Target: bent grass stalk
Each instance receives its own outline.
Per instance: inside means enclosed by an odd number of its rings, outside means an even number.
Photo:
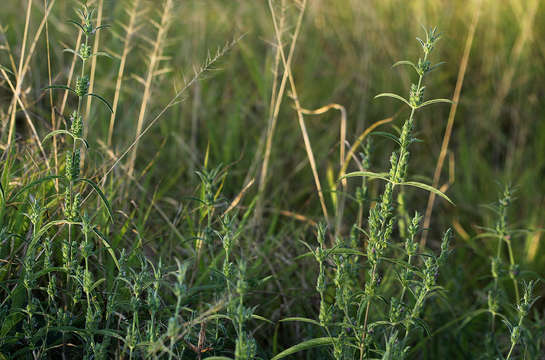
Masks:
[[[318,173],[315,159],[306,127],[302,110],[297,93],[293,76],[293,74],[287,60],[283,47],[279,47],[281,59],[288,76],[288,78],[290,85],[292,96],[297,114],[299,126],[302,134],[308,159],[310,164],[314,179],[323,214],[326,220],[329,221],[329,216],[321,184]],[[272,16],[275,33],[278,43],[281,43],[281,36],[280,31],[274,10],[271,8]],[[303,0],[300,5],[300,11],[298,19],[298,25],[302,22],[303,15],[306,8],[307,1]],[[268,5],[272,6],[270,1]]]
[[[159,64],[163,58],[163,51],[172,16],[173,0],[165,0],[161,15],[160,23],[153,23],[157,31],[155,40],[151,44],[152,48],[149,56],[148,65],[145,77],[143,81],[144,89],[136,127],[135,144],[129,159],[128,172],[130,178],[133,174],[140,136],[143,128],[146,111],[151,99],[153,79],[157,76]]]
[[[128,55],[132,49],[134,36],[139,27],[137,20],[141,14],[141,10],[139,10],[140,0],[135,0],[131,2],[129,13],[129,21],[125,28],[125,35],[123,43],[123,49],[120,58],[120,62],[116,82],[113,102],[112,105],[113,111],[110,117],[108,135],[107,145],[112,146],[112,141],[114,129],[116,113],[119,101],[125,68]]]
[[[438,188],[444,161],[446,157],[450,140],[452,133],[456,113],[466,72],[472,45],[481,10],[482,0],[477,0],[477,8],[474,13],[466,40],[465,47],[460,66],[451,105],[446,127],[439,156],[434,172],[432,186]],[[435,201],[436,194],[432,192],[429,194],[427,206],[424,218],[423,228],[428,229],[431,221],[431,217]],[[424,230],[421,237],[420,244],[421,248],[425,247],[427,241],[428,231]]]

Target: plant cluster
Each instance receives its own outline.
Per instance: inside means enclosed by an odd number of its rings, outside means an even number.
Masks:
[[[290,0],[269,1],[277,42],[274,77],[284,65],[284,75],[274,79],[264,153],[259,193],[246,207],[240,202],[255,180],[251,180],[231,202],[225,194],[231,166],[211,166],[210,154],[218,144],[209,144],[190,196],[182,199],[167,198],[177,209],[171,218],[155,202],[155,192],[148,208],[130,207],[127,196],[114,203],[113,196],[129,192],[128,184],[144,188],[138,175],[139,142],[149,129],[231,45],[211,56],[157,116],[147,123],[155,91],[155,79],[171,70],[164,66],[176,2],[165,0],[157,21],[150,20],[156,39],[140,36],[149,55],[144,77],[134,76],[144,87],[134,141],[120,157],[112,152],[115,163],[101,180],[90,150],[96,130],[88,125],[96,114],[90,111],[91,100],[99,101],[110,113],[106,145],[112,146],[116,113],[127,110],[119,103],[124,74],[145,14],[140,0],[130,1],[113,104],[93,91],[94,61],[107,53],[98,51],[97,35],[107,29],[96,10],[84,4],[77,11],[78,19],[69,21],[78,30],[75,49],[64,50],[75,58],[67,85],[48,85],[44,90],[70,95],[63,130],[53,123],[52,130],[40,140],[54,149],[49,157],[44,151],[44,166],[24,167],[28,159],[17,153],[14,133],[10,131],[0,183],[0,359],[180,359],[239,360],[295,358],[392,360],[449,357],[510,360],[543,358],[545,319],[539,311],[540,276],[527,270],[514,242],[530,232],[516,228],[508,213],[515,197],[513,189],[507,186],[491,209],[497,215],[494,227],[481,227],[473,241],[484,240],[482,253],[490,273],[468,285],[457,279],[452,261],[460,247],[450,229],[439,235],[425,247],[416,240],[427,225],[409,198],[407,189],[421,189],[452,203],[445,193],[408,175],[420,110],[435,103],[453,103],[446,99],[426,99],[424,81],[442,63],[432,63],[432,54],[441,37],[436,28],[425,30],[425,39],[417,38],[422,55],[416,62],[398,61],[393,67],[405,65],[416,73],[416,81],[407,84],[408,94],[381,93],[374,98],[392,97],[410,110],[396,133],[373,130],[386,121],[377,122],[364,131],[345,157],[346,109],[336,103],[311,112],[300,106],[291,65],[307,1],[294,1],[298,14],[288,53],[283,43],[292,22]],[[319,220],[288,211],[267,208],[266,196],[274,197],[265,185],[273,135],[286,85],[290,87],[323,214]],[[331,108],[341,110],[341,170],[336,182],[331,167],[328,176],[335,219],[329,218],[326,201],[303,115],[320,114]],[[370,134],[383,136],[395,144],[385,172],[370,171],[379,148],[366,137]],[[262,220],[271,211],[313,224],[309,242],[306,228],[279,227],[276,213],[269,224]],[[130,155],[125,168],[126,180],[106,182],[106,177],[125,155]],[[457,304],[451,294],[466,285],[474,292],[464,304]],[[152,224],[156,212],[168,224],[168,231],[157,231]],[[26,181],[9,181],[15,173],[25,171]],[[13,72],[0,65],[0,72],[8,83]],[[345,173],[352,158],[361,171]],[[167,183],[179,183],[174,171],[165,175]],[[279,242],[302,238],[296,245]],[[362,181],[355,188],[351,182],[355,177]],[[288,253],[302,247],[304,253]],[[44,0],[46,12],[52,7]],[[190,146],[196,150],[196,137]],[[121,203],[116,213],[113,205]],[[65,155],[57,158],[58,149]]]
[[[43,140],[64,134],[68,140],[63,174],[41,177],[20,189],[2,188],[2,256],[11,260],[2,266],[0,316],[0,357],[8,355],[17,358],[82,358],[89,359],[128,358],[201,358],[212,352],[219,354],[233,349],[234,359],[253,359],[256,354],[256,343],[245,325],[257,315],[243,303],[249,290],[246,262],[241,260],[237,268],[232,262],[239,223],[235,216],[217,214],[225,205],[219,185],[226,175],[219,167],[197,173],[201,179],[201,195],[196,200],[194,230],[196,260],[176,261],[176,267],[152,261],[144,256],[141,247],[115,252],[104,233],[115,217],[106,195],[94,181],[83,176],[84,149],[88,148],[82,107],[85,97],[95,97],[112,109],[102,96],[89,92],[88,59],[104,53],[92,53],[90,39],[107,26],[94,26],[94,10],[84,5],[78,12],[79,21],[69,21],[80,30],[84,40],[78,50],[66,50],[81,60],[81,71],[75,86],[53,85],[46,88],[69,91],[77,96],[77,108],[71,113],[66,129],[51,131]],[[85,190],[85,184],[94,189],[105,205],[105,217],[97,208],[92,216],[83,206],[89,195]],[[210,259],[221,254],[221,246],[217,246],[219,238],[223,243],[225,260],[223,269],[216,272],[208,285],[198,285],[211,280],[202,277],[202,270],[211,271]],[[237,336],[232,345],[228,339],[232,330]],[[202,260],[203,249],[207,250],[206,261]]]

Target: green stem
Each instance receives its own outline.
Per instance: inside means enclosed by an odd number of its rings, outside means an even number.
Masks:
[[[510,263],[511,267],[513,268],[515,264],[513,251],[512,249],[511,242],[510,238],[504,237],[504,241],[505,240],[507,244]],[[516,279],[516,275],[511,273],[511,275],[510,273],[512,279],[516,297],[516,304],[520,303],[520,297],[518,284],[518,280]]]
[[[386,188],[382,196],[381,203],[388,205],[391,203],[393,196],[393,191],[397,183],[403,181],[402,176],[404,173],[401,161],[407,156],[414,119],[414,115],[417,107],[411,105],[411,112],[409,117],[404,124],[402,130],[402,137],[405,135],[401,142],[400,147],[399,154],[395,165],[391,168],[393,176],[386,185]],[[371,299],[367,300],[363,329],[363,333],[360,345],[360,360],[363,359],[364,350],[364,343],[367,332],[368,318],[371,303]],[[381,220],[381,229],[379,233],[383,237],[384,229],[391,215],[391,214],[384,216]],[[424,75],[425,74],[420,74],[417,86],[418,91],[420,91]],[[376,274],[377,267],[379,259],[372,268],[372,281]],[[428,52],[425,52],[423,61],[427,62]]]
[[[400,298],[400,302],[403,303],[405,293],[406,293],[407,286],[404,285],[402,289],[402,290]],[[409,255],[408,258],[408,265],[410,268],[412,257],[412,255]],[[409,271],[409,270],[408,268],[406,271],[406,275]]]
[[[511,356],[513,351],[516,344],[517,343],[512,343],[508,354],[506,358],[506,360],[509,360]]]

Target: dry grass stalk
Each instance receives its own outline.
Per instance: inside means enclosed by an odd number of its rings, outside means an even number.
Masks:
[[[328,221],[329,217],[322,188],[317,169],[317,166],[304,120],[302,109],[299,100],[292,72],[287,60],[285,53],[282,47],[279,47],[280,53],[283,64],[288,74],[288,79],[290,83],[291,92],[291,96],[294,102],[297,114],[299,126],[301,130],[307,155],[312,171],[314,180],[324,217]],[[269,1],[272,14],[274,28],[278,43],[281,42],[280,37],[281,35],[274,9]],[[299,27],[303,17],[307,1],[303,0],[300,4],[300,12],[297,26]]]
[[[172,14],[173,2],[172,0],[166,0],[163,6],[160,22],[158,23],[153,22],[153,24],[157,29],[156,39],[151,43],[152,47],[144,82],[144,90],[136,128],[136,138],[139,139],[144,123],[147,108],[151,100],[152,88],[152,82],[156,75],[158,68],[158,66],[163,57],[163,53],[164,45],[169,27]],[[131,177],[134,172],[135,161],[138,148],[138,140],[136,140],[135,144],[129,159],[128,169],[128,173]]]
[[[276,37],[276,45],[274,72],[274,78],[271,96],[271,100],[269,110],[269,120],[267,129],[265,151],[260,175],[258,193],[258,203],[256,207],[256,217],[259,218],[262,216],[263,206],[262,194],[264,194],[266,187],[269,163],[272,150],[272,143],[279,113],[280,107],[283,99],[288,77],[288,71],[285,67],[279,87],[278,86],[278,75],[280,67],[280,59],[281,61],[280,49],[284,44],[282,39],[286,24],[286,1],[282,0],[280,14],[278,18],[278,27],[280,35]],[[288,54],[288,67],[291,65],[296,43],[300,33],[301,23],[299,21],[291,37],[291,41]],[[269,8],[274,9],[272,1],[269,1]]]
[[[95,77],[97,60],[97,56],[93,56],[91,60],[91,65],[89,81],[89,92],[93,93]],[[104,0],[99,0],[98,3],[96,19],[96,26],[99,27],[102,25],[103,10],[103,6]],[[99,31],[94,35],[93,53],[97,53],[100,41],[101,32]],[[89,116],[91,105],[92,97],[88,97],[86,107],[85,118],[89,118]],[[83,130],[86,131],[86,128]]]
[[[460,98],[461,92],[473,41],[480,14],[481,4],[482,0],[478,0],[477,4],[477,8],[473,16],[467,38],[463,55],[461,61],[453,97],[453,104],[451,105],[446,128],[439,156],[434,173],[432,187],[438,188],[444,161],[446,157],[451,136],[458,104]],[[431,221],[431,217],[434,205],[436,194],[430,191],[424,219],[422,237],[421,235],[420,245],[422,249],[426,245],[428,233],[427,229],[428,229]]]
[[[122,54],[120,57],[120,63],[118,71],[113,102],[112,105],[113,111],[110,117],[108,136],[107,145],[112,146],[112,140],[115,123],[116,111],[118,106],[126,63],[129,52],[132,50],[132,40],[135,33],[138,29],[137,23],[137,19],[142,13],[138,10],[139,6],[140,0],[134,0],[131,5],[131,9],[129,11],[129,18],[128,25],[124,26],[125,34]]]
[[[34,37],[27,54],[25,54],[30,23],[30,17],[33,1],[29,0],[27,7],[21,54],[19,61],[19,65],[16,72],[15,84],[10,81],[5,71],[2,68],[2,74],[7,81],[13,93],[12,102],[10,106],[11,110],[10,121],[7,144],[6,148],[10,149],[15,130],[15,122],[17,110],[17,103],[23,111],[29,127],[42,155],[48,170],[50,170],[49,161],[41,142],[40,138],[24,104],[22,88],[24,78],[30,67],[30,62],[36,49],[38,42],[46,23],[50,12],[55,2],[54,0],[49,5],[44,11],[44,15],[37,29]],[[10,152],[8,150],[8,159]]]

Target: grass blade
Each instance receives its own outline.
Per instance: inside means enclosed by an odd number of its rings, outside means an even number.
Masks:
[[[366,177],[370,179],[370,180],[377,179],[381,179],[386,181],[390,181],[388,178],[388,174],[387,172],[377,173],[369,171],[358,171],[356,172],[352,172],[347,174],[343,176],[338,180],[340,180],[344,178],[357,177]]]
[[[80,178],[75,181],[76,182],[84,182],[92,186],[93,188],[101,198],[103,201],[107,209],[110,218],[112,222],[114,221],[113,216],[113,212],[110,204],[108,200],[105,195],[96,183],[89,179],[85,178]]]
[[[388,97],[396,99],[401,101],[408,105],[408,106],[412,108],[412,107],[408,101],[406,99],[399,95],[392,93],[382,93],[377,95],[373,98],[375,99],[383,97]]]
[[[425,106],[437,103],[448,103],[453,104],[453,101],[452,101],[448,99],[433,99],[424,102],[417,107],[420,108],[421,108]]]
[[[392,67],[396,67],[400,65],[408,65],[412,67],[417,73],[418,75],[419,73],[419,71],[417,67],[413,62],[405,60],[401,60],[403,61],[399,61],[392,65]]]
[[[52,85],[44,87],[44,90],[53,89],[53,90],[57,89],[62,90],[67,90],[75,94],[76,94],[76,91],[72,88],[68,86],[64,85]]]
[[[410,181],[408,182],[399,183],[398,185],[409,186],[417,187],[430,192],[434,193],[439,196],[443,198],[453,205],[455,204],[450,200],[451,199],[439,190],[429,185],[423,183]]]
[[[105,104],[111,113],[113,113],[113,109],[111,105],[110,105],[108,101],[101,96],[97,94],[91,93],[85,95],[88,96],[95,97]]]
[[[320,338],[317,338],[302,342],[289,348],[274,356],[271,360],[276,360],[284,358],[295,353],[317,347],[329,345],[333,344],[335,339],[332,337],[324,337]]]
[[[31,188],[49,180],[60,179],[64,178],[64,176],[56,175],[51,175],[46,177],[45,177],[34,181],[20,189],[20,190],[10,197],[8,202],[12,202],[14,200],[23,193],[30,189]]]
[[[110,254],[118,270],[120,269],[120,266],[115,254],[114,250],[107,239],[106,239],[105,235],[100,232],[95,226],[93,230],[98,237],[99,237]]]

